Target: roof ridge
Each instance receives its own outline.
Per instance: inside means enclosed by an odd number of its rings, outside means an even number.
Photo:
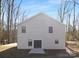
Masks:
[[[43,12],[40,12],[38,13],[35,15],[34,15],[31,17],[20,23],[18,25],[22,23],[26,22],[30,20],[32,20],[32,18],[34,18],[40,15],[43,15],[48,17],[52,19],[54,19],[52,20],[61,24],[63,23],[61,23],[52,17],[51,17]]]

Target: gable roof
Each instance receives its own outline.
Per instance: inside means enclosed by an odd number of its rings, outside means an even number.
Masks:
[[[17,26],[22,24],[23,23],[24,23],[31,20],[36,17],[40,15],[48,17],[51,19],[53,20],[51,21],[54,21],[60,24],[66,25],[62,23],[61,23],[55,19],[51,17],[44,13],[41,12],[29,18],[22,22],[17,25]]]

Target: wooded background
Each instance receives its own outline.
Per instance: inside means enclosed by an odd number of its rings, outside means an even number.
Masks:
[[[17,29],[16,25],[19,23],[18,20],[20,21],[23,20],[24,17],[22,16],[21,18],[23,19],[19,19],[20,15],[24,15],[19,13],[20,11],[21,6],[20,8],[20,6],[22,2],[22,0],[17,0],[20,1],[19,4],[16,4],[16,0],[0,0],[0,44],[10,43],[18,41],[17,40]],[[72,41],[76,40],[77,41],[78,40],[79,42],[79,13],[76,13],[76,7],[78,7],[79,9],[79,3],[77,2],[75,1],[77,0],[66,0],[62,3],[63,0],[59,0],[61,1],[61,3],[57,12],[58,12],[58,16],[61,23],[64,23],[65,20],[66,24],[66,40],[74,40]],[[71,20],[72,22],[73,25],[71,25]],[[76,30],[76,25],[78,27]],[[73,19],[70,18],[73,17]]]

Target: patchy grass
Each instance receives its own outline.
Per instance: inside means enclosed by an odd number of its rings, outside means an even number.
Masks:
[[[78,47],[79,43],[78,41],[67,41],[66,44],[67,42],[67,47],[68,47],[74,51],[79,53],[79,45]]]
[[[66,41],[67,45],[67,46],[75,55],[75,57],[79,57],[79,41]]]

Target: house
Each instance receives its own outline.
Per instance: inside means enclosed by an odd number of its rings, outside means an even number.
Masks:
[[[17,35],[17,45],[18,49],[31,49],[35,48],[50,49],[65,49],[65,25],[59,22],[54,19],[43,13],[40,13],[32,17],[17,25],[17,32],[18,30]]]

